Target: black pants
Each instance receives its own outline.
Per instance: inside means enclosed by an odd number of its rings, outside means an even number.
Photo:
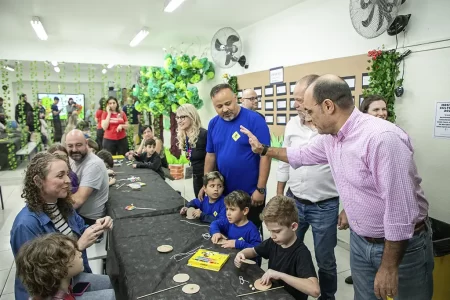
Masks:
[[[100,129],[97,129],[96,139],[96,143],[97,143],[99,147],[99,151],[102,150],[103,146],[103,141],[104,131],[101,127]]]
[[[203,187],[203,174],[193,174],[193,184],[194,194],[195,198],[197,198],[201,188]]]
[[[62,134],[62,127],[61,120],[59,119],[55,119],[53,120],[54,130],[54,134],[53,138],[54,142],[61,142]]]
[[[261,236],[263,236],[263,232],[262,221],[260,218],[260,214],[261,214],[265,206],[265,203],[264,205],[258,206],[251,206],[249,212],[247,216],[249,220],[253,222],[259,230],[261,234]]]
[[[126,136],[125,138],[118,140],[112,140],[104,138],[103,139],[103,149],[107,150],[109,152],[113,155],[125,155],[126,152],[128,152],[128,140]]]

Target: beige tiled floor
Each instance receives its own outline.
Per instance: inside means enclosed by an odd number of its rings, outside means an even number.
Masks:
[[[0,211],[0,300],[14,300],[14,285],[15,267],[9,243],[10,234],[10,230],[15,217],[25,203],[20,196],[24,171],[24,165],[17,170],[13,171],[0,171],[0,183],[5,204],[5,210]],[[351,285],[345,284],[344,280],[350,274],[349,253],[346,249],[338,246],[335,250],[338,272],[338,290],[336,295],[336,299],[341,300],[349,300],[353,299],[353,289]],[[180,191],[186,199],[193,199],[192,180],[177,180],[169,183],[174,189]],[[312,234],[309,230],[305,237],[305,243],[312,253],[314,262],[315,262]],[[101,269],[101,260],[89,261],[95,273],[99,273]],[[276,169],[272,167],[268,185],[275,187],[276,183],[275,178]],[[275,190],[268,188],[268,198],[273,197]],[[263,262],[262,268],[267,270],[267,262]],[[265,237],[269,236],[267,230],[265,230]]]

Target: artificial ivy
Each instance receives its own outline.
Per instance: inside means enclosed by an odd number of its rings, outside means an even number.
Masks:
[[[237,95],[238,91],[238,83],[237,76],[230,76],[230,75],[226,73],[222,76],[231,87],[233,92]]]
[[[370,66],[366,69],[371,72],[369,72],[370,79],[369,88],[363,91],[363,97],[373,94],[381,95],[386,100],[388,116],[388,120],[395,123],[396,119],[395,108],[395,91],[396,87],[401,86],[404,78],[398,79],[400,72],[400,54],[394,50],[372,50],[368,52]]]
[[[22,103],[20,98],[23,93],[23,64],[20,62],[16,62],[15,64],[17,84],[19,112],[19,117],[18,115],[20,129],[21,131],[21,148],[23,148],[27,145],[28,135],[28,130],[26,125],[26,121],[25,106],[23,102]]]
[[[50,66],[48,62],[45,62],[43,66],[44,66],[44,81],[45,91],[47,94],[51,93],[51,87],[49,79],[51,73],[50,72]],[[46,108],[46,117],[45,119],[47,123],[48,143],[48,145],[51,145],[53,141],[54,132],[54,128],[52,124],[52,119],[50,120],[47,119],[47,114],[49,113]],[[52,98],[50,102],[53,100]]]
[[[6,59],[4,64],[2,60],[0,63],[0,67],[2,72],[2,87],[4,86],[7,88],[3,89],[3,95],[4,103],[3,103],[5,114],[5,120],[8,125],[8,119],[11,114],[11,100],[9,90],[10,89],[9,82],[9,76],[8,71],[4,67],[7,63]],[[7,143],[8,154],[7,156],[8,160],[10,169],[17,169],[17,158],[15,154],[16,149],[15,148],[15,143]],[[12,134],[12,130],[10,126],[6,126],[6,131],[8,138]]]
[[[37,139],[36,142],[38,146],[38,151],[42,151],[41,131],[39,117],[39,108],[37,95],[38,91],[37,70],[37,63],[37,61],[30,62],[30,73],[31,83],[32,93],[31,97],[32,101],[35,105],[33,111],[33,115],[34,131],[36,135]]]

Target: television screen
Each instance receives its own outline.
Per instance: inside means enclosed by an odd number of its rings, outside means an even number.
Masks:
[[[85,94],[73,94],[45,93],[38,93],[38,100],[42,100],[42,104],[46,110],[46,119],[49,120],[53,119],[53,115],[52,112],[51,107],[54,103],[54,97],[59,97],[58,110],[62,110],[60,114],[60,119],[65,120],[67,119],[67,108],[69,99],[72,98],[74,101],[76,103],[79,117],[84,120],[85,108]]]

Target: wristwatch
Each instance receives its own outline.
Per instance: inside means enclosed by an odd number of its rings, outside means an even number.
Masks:
[[[263,147],[263,149],[260,155],[263,156],[265,156],[269,148],[269,146],[267,145],[262,145]]]
[[[264,188],[259,188],[257,187],[256,189],[259,193],[264,194],[266,193],[266,189]]]

